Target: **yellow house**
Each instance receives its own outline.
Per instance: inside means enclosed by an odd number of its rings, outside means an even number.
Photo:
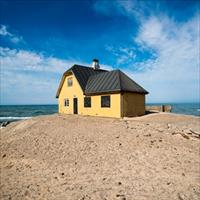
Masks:
[[[100,69],[99,64],[97,59],[93,59],[93,67],[80,66],[75,64],[63,74],[63,75],[58,88],[56,96],[58,99],[59,113],[71,114],[88,115],[93,116],[116,117],[116,118],[145,115],[145,95],[149,93],[120,70],[115,70],[109,71]]]

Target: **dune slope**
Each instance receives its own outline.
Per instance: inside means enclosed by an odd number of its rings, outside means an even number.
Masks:
[[[118,119],[110,119],[106,118],[56,115],[38,117],[27,120],[12,123],[5,128],[1,129],[1,148],[0,146],[1,158],[0,164],[1,172],[1,180],[0,199],[21,199],[32,199],[87,200],[91,199],[98,200],[120,200],[178,199],[182,200],[193,199],[200,199],[200,164],[199,149],[200,141],[199,137],[200,127],[200,118],[196,117],[171,114],[160,114],[158,113],[136,118]]]

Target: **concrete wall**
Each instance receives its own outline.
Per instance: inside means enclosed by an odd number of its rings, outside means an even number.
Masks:
[[[144,94],[132,93],[123,93],[121,98],[122,106],[123,106],[121,112],[122,110],[122,117],[129,117],[140,116],[145,114],[145,96]]]
[[[99,116],[112,117],[120,118],[121,116],[121,108],[120,101],[121,95],[119,94],[111,94],[110,97],[110,103],[111,107],[107,108],[101,108],[101,95],[99,95],[91,96],[91,107],[89,108],[85,108],[84,105],[84,97],[83,92],[77,80],[73,74],[72,75],[68,75],[65,79],[58,99],[59,109],[59,113],[73,114],[73,98],[77,97],[78,101],[78,114],[83,115]],[[72,77],[73,81],[73,86],[69,87],[67,85],[67,79]],[[64,106],[64,99],[69,99],[69,107]]]

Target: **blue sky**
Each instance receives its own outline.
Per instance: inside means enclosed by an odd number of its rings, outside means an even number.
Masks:
[[[89,1],[0,1],[0,54],[1,68],[0,72],[1,80],[1,104],[46,104],[57,103],[55,96],[58,85],[63,72],[76,63],[90,66],[93,58],[98,58],[102,68],[111,69],[121,69],[151,93],[147,97],[147,102],[198,102],[200,97],[199,88],[200,61],[199,54],[200,21],[199,8],[200,5],[198,1],[171,1],[167,0],[153,1],[120,0],[100,1],[91,0]]]

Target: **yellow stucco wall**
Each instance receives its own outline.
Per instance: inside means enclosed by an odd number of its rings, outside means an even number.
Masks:
[[[144,94],[132,93],[123,93],[121,98],[122,102],[122,116],[125,117],[140,116],[145,114],[145,96]]]
[[[91,107],[89,108],[85,108],[84,105],[84,97],[83,92],[79,84],[74,75],[70,75],[65,78],[58,100],[59,108],[59,113],[72,114],[73,114],[73,99],[75,96],[78,100],[78,114],[83,115],[99,116],[112,117],[120,118],[121,116],[121,103],[120,98],[121,100],[121,94],[110,94],[110,107],[108,108],[102,108],[101,105],[101,95],[99,95],[91,96]],[[73,81],[73,86],[69,87],[67,85],[67,79],[72,77]],[[64,106],[64,99],[69,99],[69,106]]]

